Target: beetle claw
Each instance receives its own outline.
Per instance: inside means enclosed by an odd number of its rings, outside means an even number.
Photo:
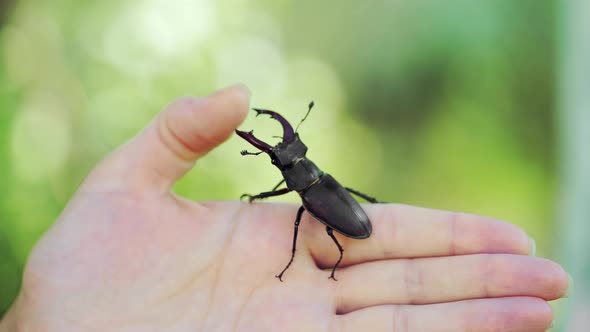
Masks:
[[[244,194],[240,196],[240,200],[243,200],[246,196],[248,199],[249,203],[252,203],[254,200],[254,196],[253,196],[249,194]]]
[[[283,282],[282,277],[282,275],[276,275],[274,276],[280,280],[280,282]]]

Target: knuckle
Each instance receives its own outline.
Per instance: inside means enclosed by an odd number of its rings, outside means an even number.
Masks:
[[[405,307],[401,306],[393,306],[392,311],[392,326],[391,331],[400,332],[409,332],[409,319],[408,312]]]
[[[424,279],[423,270],[420,265],[417,261],[412,259],[407,259],[404,274],[404,282],[407,302],[410,304],[418,304],[423,302],[423,298],[424,292],[423,293]]]

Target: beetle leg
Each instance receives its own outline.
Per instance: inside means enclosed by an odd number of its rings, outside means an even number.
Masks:
[[[343,257],[343,251],[344,251],[342,247],[337,240],[333,233],[333,229],[329,227],[326,227],[327,234],[330,236],[337,246],[339,250],[340,254],[340,256],[338,260],[334,266],[333,266],[331,274],[329,278],[329,279],[333,279],[334,281],[338,281],[337,280],[334,275],[337,268],[341,261]]]
[[[254,196],[249,194],[244,194],[239,198],[241,199],[245,197],[248,197],[250,201],[250,202],[256,199],[259,199],[267,197],[280,195],[282,193],[279,193],[275,195],[270,195],[267,194],[271,193],[275,193],[277,190],[277,188],[285,182],[285,179],[283,179],[276,185],[270,190],[272,191],[262,193]],[[257,197],[261,195],[262,195],[264,194],[268,195],[264,197]],[[280,189],[283,190],[285,189]]]
[[[298,229],[302,215],[302,214],[305,210],[305,209],[302,205],[298,210],[294,225],[294,234],[292,246],[292,252],[291,257],[288,263],[285,267],[281,272],[280,274],[274,276],[277,278],[282,282],[283,282],[282,277],[285,272],[289,267],[293,261],[295,254],[296,250],[296,246],[298,231]]]
[[[262,151],[260,151],[255,153],[249,152],[246,150],[242,150],[241,152],[240,150],[240,154],[243,156],[248,155],[256,155],[256,156],[261,154],[262,153],[264,152]]]
[[[284,189],[270,191],[268,192],[263,192],[257,195],[244,194],[239,198],[242,199],[245,197],[247,197],[250,203],[254,201],[255,200],[263,199],[269,197],[277,196],[285,194],[291,191],[291,189],[287,188],[282,188]]]
[[[351,193],[356,195],[366,200],[371,203],[380,203],[377,199],[362,193],[350,188],[346,187],[344,188]]]
[[[279,186],[285,182],[285,179],[283,179],[270,191],[275,191]]]

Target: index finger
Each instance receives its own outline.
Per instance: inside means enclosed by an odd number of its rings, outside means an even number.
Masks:
[[[362,205],[373,224],[373,233],[368,239],[354,240],[337,233],[337,238],[344,248],[345,252],[341,266],[383,259],[429,257],[490,253],[521,254],[530,255],[531,247],[530,239],[524,231],[515,225],[495,219],[471,214],[438,210],[399,204]],[[339,252],[325,232],[325,226],[306,213],[303,222],[310,225],[304,226],[307,231],[303,238],[317,265],[323,268],[331,267],[339,257]]]

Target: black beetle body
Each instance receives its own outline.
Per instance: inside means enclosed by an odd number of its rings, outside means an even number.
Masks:
[[[320,178],[319,182],[312,186],[308,191],[301,195],[302,199],[303,205],[310,214],[327,226],[350,238],[361,239],[367,238],[371,235],[372,229],[371,223],[368,217],[357,201],[329,174],[325,174]]]
[[[281,123],[283,127],[283,141],[273,147],[255,137],[252,131],[248,132],[236,130],[238,135],[260,150],[262,152],[252,153],[242,150],[241,155],[257,155],[263,152],[269,155],[272,163],[280,170],[284,179],[271,192],[266,192],[253,196],[245,194],[251,202],[257,199],[281,195],[295,190],[301,197],[303,206],[299,209],[295,222],[295,229],[291,259],[282,272],[277,276],[282,282],[282,275],[288,268],[293,260],[296,249],[296,243],[298,228],[302,213],[305,209],[316,219],[326,225],[327,232],[337,246],[340,252],[340,258],[333,268],[330,278],[335,280],[334,273],[343,256],[343,249],[334,236],[332,232],[334,230],[350,238],[361,239],[367,238],[371,235],[372,229],[370,220],[360,205],[351,195],[351,192],[373,203],[378,203],[375,199],[349,188],[345,188],[330,175],[323,172],[310,160],[306,158],[307,147],[300,139],[298,133],[294,132],[289,122],[277,113],[269,110],[254,109],[258,115],[267,114]],[[276,190],[284,181],[287,188]],[[311,101],[308,112],[302,121],[306,118],[314,104]]]

